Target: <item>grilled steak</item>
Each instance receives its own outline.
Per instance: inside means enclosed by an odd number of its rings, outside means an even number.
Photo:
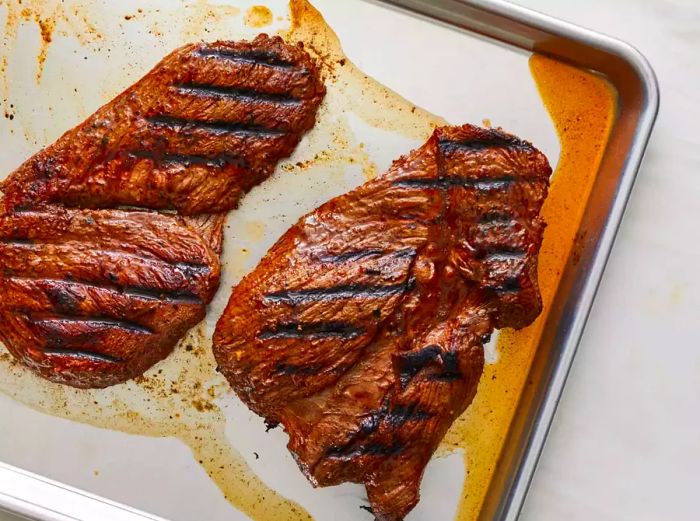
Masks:
[[[222,42],[186,45],[169,55],[142,79],[60,139],[25,162],[1,186],[4,195],[0,209],[0,338],[13,355],[48,379],[79,387],[100,387],[115,384],[141,373],[166,356],[187,330],[201,320],[219,282],[219,261],[225,212],[235,207],[244,193],[271,174],[280,159],[290,155],[305,131],[312,127],[325,90],[314,62],[302,48],[285,44],[279,37],[260,36],[251,42]]]
[[[468,126],[439,128],[423,147],[396,161],[386,174],[341,197],[333,199],[299,221],[275,245],[257,267],[234,290],[214,337],[214,351],[221,370],[245,404],[272,424],[281,423],[290,436],[289,446],[303,472],[315,485],[326,486],[348,481],[365,484],[375,517],[383,521],[401,520],[417,503],[422,472],[452,422],[465,410],[474,397],[483,366],[483,345],[494,328],[527,326],[542,310],[537,281],[537,261],[544,225],[538,214],[547,192],[551,170],[545,157],[530,144],[505,133]]]

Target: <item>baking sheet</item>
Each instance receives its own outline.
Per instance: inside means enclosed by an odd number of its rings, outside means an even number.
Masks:
[[[0,460],[174,520],[209,519],[247,519],[233,507],[196,459],[202,455],[228,460],[203,440],[187,439],[201,450],[195,452],[178,438],[183,433],[175,426],[194,427],[192,438],[217,435],[205,395],[200,412],[192,402],[201,394],[193,385],[197,380],[216,397],[210,401],[224,412],[226,437],[248,467],[270,488],[300,504],[317,519],[345,520],[371,518],[358,507],[365,504],[363,488],[352,485],[314,490],[302,476],[286,450],[286,436],[278,430],[266,433],[262,421],[248,412],[207,367],[207,346],[197,332],[174,356],[148,373],[156,381],[159,369],[181,389],[145,382],[89,395],[52,387],[17,368],[0,372],[0,391],[18,394],[31,405],[95,423],[92,408],[101,408],[101,424],[159,436],[153,437],[118,432],[43,414],[0,394]],[[289,25],[286,2],[266,2],[274,14],[273,23],[262,28],[245,25],[252,2],[152,1],[145,10],[140,2],[24,2],[20,11],[2,4],[0,14],[6,18],[3,108],[11,116],[0,120],[0,171],[6,173],[132,83],[174,47],[193,40],[250,37],[261,30],[271,32]],[[532,80],[525,53],[440,27],[371,3],[354,0],[320,0],[315,3],[339,36],[346,54],[363,71],[417,105],[454,123],[489,121],[530,140],[547,154],[554,167],[559,152],[556,135]],[[266,250],[297,218],[329,198],[349,190],[388,166],[390,161],[425,139],[427,115],[408,116],[412,105],[384,99],[375,84],[365,83],[366,90],[342,88],[343,74],[339,79],[329,78],[329,97],[317,126],[300,145],[295,156],[280,167],[272,179],[252,191],[228,220],[224,257],[224,278],[201,335],[207,339],[234,283],[257,263]],[[449,519],[455,514],[465,475],[462,454],[452,454],[433,460],[425,475],[421,502],[408,519]],[[147,406],[137,401],[161,394],[168,407]],[[256,518],[274,515],[275,509],[252,509]],[[223,470],[241,475],[246,471],[239,462]],[[49,24],[51,42],[41,39]],[[497,362],[498,353],[490,352],[490,361]],[[62,399],[68,402],[67,408],[56,407]],[[159,388],[144,391],[145,384]],[[173,424],[171,433],[162,425]]]

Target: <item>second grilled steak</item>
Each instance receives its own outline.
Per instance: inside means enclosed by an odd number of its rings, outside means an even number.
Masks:
[[[136,376],[167,355],[187,330],[200,321],[219,283],[219,258],[225,212],[235,207],[243,194],[271,174],[279,160],[291,154],[305,131],[312,127],[325,90],[314,62],[301,47],[288,45],[281,38],[262,35],[251,42],[222,42],[186,45],[168,56],[143,78],[81,124],[22,164],[1,186],[4,195],[0,207],[0,339],[16,357],[43,376],[57,382],[82,387],[104,387]]]
[[[550,168],[545,157],[528,143],[497,130],[486,130],[468,126],[439,128],[424,146],[396,162],[386,174],[343,196],[333,199],[299,221],[278,242],[255,269],[234,290],[214,336],[215,355],[222,371],[245,404],[272,423],[281,423],[290,436],[289,446],[302,470],[315,485],[333,485],[348,481],[365,484],[375,517],[381,521],[401,520],[416,504],[424,468],[453,421],[464,411],[475,395],[483,364],[483,345],[495,327],[525,327],[540,313],[541,305],[537,281],[537,259],[544,226],[538,214],[547,193]]]

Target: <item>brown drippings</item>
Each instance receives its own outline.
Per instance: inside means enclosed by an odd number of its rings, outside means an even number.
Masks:
[[[92,43],[103,37],[87,19],[79,14],[76,9],[70,10],[60,0],[25,0],[21,2],[4,2],[7,10],[3,39],[6,46],[12,47],[13,43],[17,36],[18,29],[21,24],[27,22],[35,22],[38,28],[39,36],[39,51],[37,55],[37,69],[36,78],[37,84],[41,81],[49,47],[59,26],[61,34],[65,35],[69,33],[74,34],[82,44]],[[76,30],[76,20],[81,26]]]
[[[393,91],[375,81],[360,70],[345,56],[337,36],[327,24],[320,13],[306,0],[290,0],[291,25],[289,29],[280,33],[290,41],[303,41],[306,49],[322,63],[326,79],[333,84],[333,89],[329,89],[326,105],[332,107],[335,113],[346,113],[351,112],[364,120],[370,126],[398,133],[404,136],[422,141],[428,137],[434,127],[445,124],[443,119],[415,106]]]
[[[196,0],[195,3],[186,5],[182,12],[186,13],[187,17],[183,27],[183,33],[185,37],[194,40],[208,39],[210,34],[215,31],[219,27],[224,27],[228,21],[239,16],[241,10],[234,6],[222,4],[212,4],[207,0]],[[160,17],[154,16],[150,13],[149,19],[153,31],[159,31],[158,27],[163,27],[163,31],[167,32],[167,27],[160,25]],[[171,23],[172,15],[161,21],[167,24]]]
[[[135,381],[103,390],[82,391],[56,385],[35,377],[0,347],[0,391],[33,408],[52,415],[100,427],[141,435],[179,438],[190,447],[194,456],[232,505],[255,520],[298,520],[311,518],[302,508],[271,490],[251,470],[225,435],[226,419],[216,400],[231,390],[215,369],[210,340],[200,325],[183,340],[172,355]],[[319,113],[317,124],[292,159],[280,166],[278,176],[313,178],[346,192],[345,170],[356,168],[365,180],[374,177],[381,169],[350,127],[350,117],[357,117],[366,125],[421,142],[444,120],[418,108],[363,73],[344,54],[337,37],[318,12],[305,0],[290,0],[291,27],[280,34],[290,41],[303,41],[307,50],[322,62],[328,93]],[[543,295],[548,305],[577,226],[611,120],[605,107],[612,111],[608,88],[598,78],[542,58],[533,58],[533,71],[562,138],[562,157],[544,212],[549,225],[539,264]],[[50,0],[23,0],[21,7],[9,2],[2,55],[3,93],[6,101],[11,97],[6,72],[19,24],[36,22],[47,47],[57,36],[73,37],[96,53],[95,42],[107,45],[124,37],[121,28],[125,23],[153,36],[168,50],[191,39],[246,38],[251,34],[230,29],[239,9],[198,0],[165,15],[157,9],[141,9],[107,20],[85,3]],[[488,366],[475,403],[450,431],[440,452],[466,447],[469,472],[459,519],[473,519],[478,511],[538,339],[542,321],[521,333],[502,333],[500,363]],[[241,244],[227,239],[224,267],[233,284],[251,268],[251,252],[243,246],[258,241],[268,230],[266,223],[254,222],[235,231]],[[135,65],[105,80],[104,102],[153,64],[139,55]],[[288,183],[288,198],[295,198],[294,190],[304,190],[304,183]],[[33,125],[31,117],[20,113],[18,125]],[[575,135],[575,128],[584,128],[588,140]],[[586,118],[567,127],[566,121],[576,116]],[[595,138],[598,150],[586,155]],[[562,88],[571,88],[572,95],[558,94]],[[286,18],[286,13],[276,13],[278,21]]]
[[[466,452],[465,465],[468,472],[457,520],[470,521],[477,519],[519,398],[523,390],[545,321],[563,270],[573,246],[581,219],[614,121],[616,93],[605,80],[592,74],[539,55],[533,55],[530,61],[531,72],[559,136],[561,148],[559,163],[553,176],[549,195],[542,208],[542,215],[547,224],[539,259],[538,273],[543,302],[543,312],[533,325],[520,331],[502,330],[498,338],[499,362],[485,367],[476,398],[468,410],[453,426],[444,440],[443,450],[461,448]]]
[[[52,17],[43,19],[36,13],[35,19],[39,27],[41,36],[40,52],[37,59],[38,63],[37,82],[41,81],[41,79],[43,72],[43,67],[46,60],[47,51],[53,37],[53,33],[55,26],[55,19]]]
[[[273,20],[273,13],[267,6],[257,5],[251,7],[246,13],[245,18],[245,22],[249,27],[260,28],[271,24]]]
[[[168,359],[134,381],[102,390],[79,390],[50,383],[35,376],[4,353],[0,356],[0,390],[30,407],[60,417],[128,433],[161,437],[178,437],[192,449],[194,456],[203,466],[225,495],[239,510],[256,520],[273,521],[280,519],[310,519],[301,508],[270,490],[248,467],[242,458],[230,445],[224,432],[226,419],[214,400],[228,390],[228,385],[215,370],[215,364],[211,350],[211,340],[205,336],[201,326],[191,331]],[[299,514],[295,518],[288,515],[291,510]]]

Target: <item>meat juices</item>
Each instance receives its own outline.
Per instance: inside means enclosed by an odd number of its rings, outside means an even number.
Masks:
[[[279,160],[290,155],[306,131],[312,127],[325,90],[315,63],[301,47],[288,45],[281,38],[262,35],[251,41],[185,45],[162,60],[149,74],[75,128],[22,164],[0,187],[4,193],[0,206],[0,339],[17,359],[52,381],[79,387],[106,387],[139,375],[169,354],[179,339],[205,316],[205,308],[219,285],[222,229],[226,211],[236,207],[242,195],[271,174]]]
[[[278,241],[254,270],[235,288],[214,335],[214,351],[219,367],[241,399],[271,424],[282,424],[290,437],[289,447],[303,472],[315,486],[329,486],[348,481],[365,484],[374,514],[380,521],[400,521],[417,503],[422,472],[449,427],[473,400],[483,368],[483,345],[495,328],[521,328],[532,322],[542,310],[537,280],[537,258],[544,228],[539,212],[547,193],[551,169],[544,155],[528,143],[503,132],[467,126],[438,128],[425,145],[395,162],[388,172],[347,194],[333,199],[304,217]]]

